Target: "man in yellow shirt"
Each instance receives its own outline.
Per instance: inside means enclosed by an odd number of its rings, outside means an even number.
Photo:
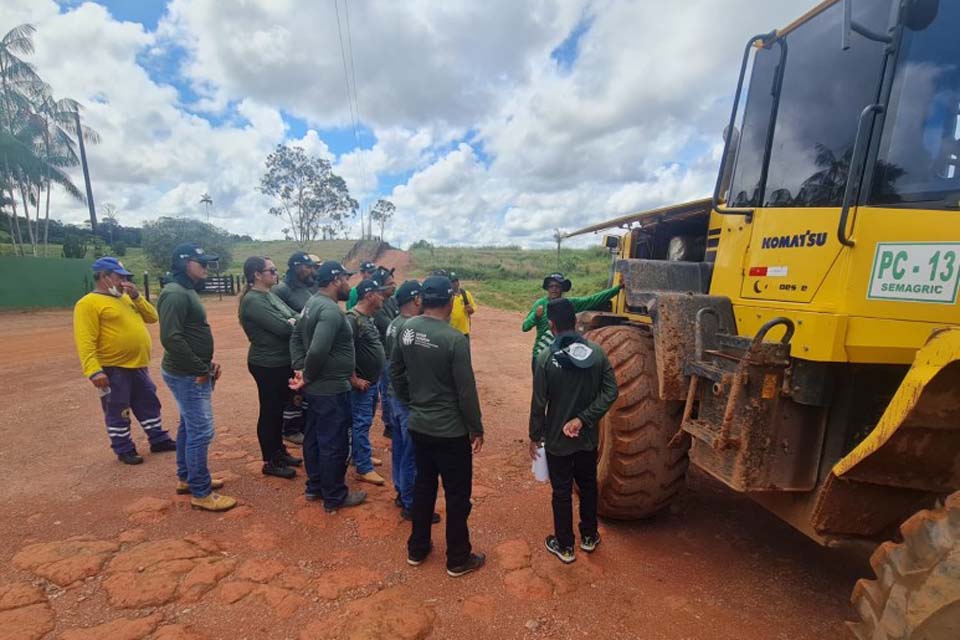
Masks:
[[[128,278],[133,275],[116,258],[102,257],[93,264],[95,289],[77,302],[74,311],[74,329],[76,345],[85,377],[89,379],[100,395],[108,434],[113,451],[121,462],[132,465],[143,463],[131,438],[131,410],[148,436],[151,452],[176,451],[176,445],[161,425],[161,406],[148,369],[152,344],[145,323],[157,323],[158,313]]]
[[[452,272],[449,275],[452,285],[454,306],[450,319],[450,324],[466,336],[469,344],[470,331],[472,320],[472,316],[476,311],[476,303],[471,293],[465,289],[461,289],[459,277],[456,273]]]

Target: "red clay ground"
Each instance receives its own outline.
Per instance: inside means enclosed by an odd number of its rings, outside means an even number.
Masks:
[[[255,434],[256,393],[245,365],[247,343],[237,323],[235,299],[210,300],[207,307],[224,373],[213,399],[217,433],[210,457],[213,474],[227,479],[225,493],[239,497],[242,506],[223,516],[190,510],[187,498],[174,495],[174,454],[149,455],[141,431],[136,437],[147,462],[137,468],[120,465],[109,450],[96,395],[80,374],[67,311],[0,315],[0,500],[4,506],[0,539],[0,639],[349,638],[357,639],[472,638],[803,640],[846,637],[841,622],[853,616],[847,601],[854,580],[865,570],[862,562],[822,549],[747,500],[694,472],[685,495],[668,512],[650,523],[604,523],[602,544],[594,555],[580,554],[576,563],[565,567],[542,549],[551,523],[548,488],[532,481],[525,446],[531,335],[519,332],[520,315],[484,308],[476,316],[472,343],[487,435],[485,450],[476,458],[472,536],[475,549],[488,552],[488,566],[478,573],[455,581],[444,574],[442,525],[436,532],[437,554],[415,569],[404,563],[407,528],[392,505],[393,489],[372,487],[370,504],[331,516],[302,499],[302,480],[266,479],[260,473]],[[166,427],[175,430],[177,414],[172,398],[160,382]],[[389,475],[388,442],[377,436],[375,442]],[[158,382],[161,351],[155,330],[153,374]]]

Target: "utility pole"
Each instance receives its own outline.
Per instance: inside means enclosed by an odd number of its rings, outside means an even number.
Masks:
[[[561,265],[561,245],[563,237],[563,233],[559,228],[555,228],[554,233],[554,238],[556,242],[557,246],[557,265],[558,270],[562,270]]]
[[[82,127],[80,122],[79,111],[75,111],[74,114],[82,167],[84,178],[87,202],[90,216],[91,231],[95,233],[97,229],[97,219],[88,166],[85,150]]]

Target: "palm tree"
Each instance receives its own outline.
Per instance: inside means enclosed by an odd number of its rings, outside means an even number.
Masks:
[[[36,112],[35,121],[40,129],[39,143],[43,158],[49,163],[58,167],[76,166],[80,161],[73,136],[76,116],[80,109],[80,104],[70,98],[55,100],[49,90],[45,90],[36,99]],[[50,177],[45,175],[44,182],[38,190],[45,189],[46,193],[43,238],[44,255],[46,256],[48,241],[51,183]],[[81,129],[81,134],[87,142],[94,143],[100,142],[96,131],[84,125]],[[37,224],[40,220],[39,201],[38,197],[37,208]]]
[[[213,203],[211,196],[206,192],[201,195],[200,204],[205,205],[206,215],[206,220],[209,224],[210,216],[210,209]]]
[[[44,256],[47,252],[51,186],[55,183],[63,187],[67,193],[82,202],[86,199],[62,169],[79,163],[70,129],[79,114],[80,105],[75,100],[54,98],[51,89],[39,76],[31,65],[17,55],[33,53],[34,26],[25,24],[10,30],[0,41],[0,132],[3,136],[0,155],[0,188],[11,196],[4,199],[13,212],[10,220],[11,234],[20,245],[19,253],[23,255],[23,238],[16,209],[15,189],[19,191],[29,237],[34,255],[38,255],[40,207],[44,189],[46,189],[46,205],[43,234]],[[76,134],[94,143],[100,140],[94,130],[83,127]],[[36,231],[28,210],[31,203],[36,207]]]

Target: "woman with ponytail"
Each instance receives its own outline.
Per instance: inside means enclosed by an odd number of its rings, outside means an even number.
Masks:
[[[263,460],[262,474],[289,479],[296,477],[296,472],[292,467],[302,465],[302,459],[290,456],[282,442],[282,429],[283,411],[291,393],[287,382],[292,376],[289,340],[297,315],[270,290],[278,282],[277,269],[271,258],[254,256],[247,259],[243,268],[246,285],[240,296],[238,313],[241,325],[250,342],[248,354],[248,369],[257,383],[260,407],[257,432]]]

